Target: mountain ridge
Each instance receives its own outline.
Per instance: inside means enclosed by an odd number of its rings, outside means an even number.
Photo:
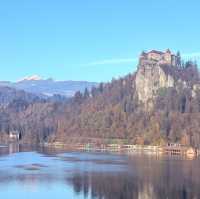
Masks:
[[[43,79],[38,76],[34,75],[21,80],[16,82],[2,81],[0,82],[0,86],[6,86],[21,90],[41,96],[47,97],[55,95],[60,95],[70,98],[68,97],[73,97],[73,96],[77,90],[78,91],[84,92],[85,89],[91,90],[92,87],[98,85],[98,83],[85,81],[71,81],[73,80],[65,81],[55,81],[51,78],[47,79]]]

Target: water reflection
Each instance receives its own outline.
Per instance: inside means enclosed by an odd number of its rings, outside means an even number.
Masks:
[[[190,161],[179,158],[160,157],[140,156],[136,155],[129,156],[113,154],[97,153],[67,152],[56,151],[51,149],[26,146],[13,146],[11,147],[0,148],[0,192],[2,197],[7,198],[13,197],[23,199],[30,195],[29,199],[35,198],[39,199],[45,197],[51,198],[101,199],[182,199],[196,199],[200,198],[200,192],[199,188],[200,182],[200,175],[199,168],[200,162],[198,159]]]
[[[111,198],[120,199],[130,199],[134,198],[143,199],[160,199],[164,198],[177,199],[192,199],[196,199],[200,197],[199,184],[194,181],[188,180],[188,178],[184,176],[179,176],[180,172],[176,175],[165,178],[159,171],[155,176],[147,174],[149,172],[143,172],[140,170],[136,170],[142,174],[138,175],[134,175],[129,173],[124,173],[114,174],[110,173],[106,174],[102,173],[75,174],[71,179],[67,179],[67,183],[69,183],[74,187],[74,191],[78,194],[88,195],[90,189],[92,198],[100,198],[113,199]]]

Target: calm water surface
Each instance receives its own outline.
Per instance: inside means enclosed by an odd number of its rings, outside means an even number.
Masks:
[[[0,147],[0,198],[7,199],[62,199],[200,199],[200,160],[186,160],[178,158],[132,155],[125,155],[106,153],[72,152],[57,152],[46,149],[32,149],[20,146],[14,146],[5,148]]]

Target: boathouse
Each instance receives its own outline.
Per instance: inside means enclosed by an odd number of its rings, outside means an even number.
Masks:
[[[166,144],[168,145],[164,147],[163,150],[166,154],[175,155],[179,155],[194,156],[196,155],[196,150],[193,148],[189,146],[184,146],[178,143],[168,143],[170,144]]]
[[[15,140],[16,141],[20,140],[20,133],[17,131],[14,130],[9,132],[9,136],[10,140]]]

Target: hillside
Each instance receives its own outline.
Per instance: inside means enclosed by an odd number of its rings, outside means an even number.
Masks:
[[[200,144],[200,122],[200,89],[198,69],[196,64],[191,62],[182,63],[180,55],[175,56],[170,52],[166,55],[159,52],[162,58],[149,54],[146,55],[150,57],[140,57],[138,68],[136,72],[118,80],[114,80],[108,84],[101,84],[98,89],[92,90],[91,97],[86,98],[77,94],[74,100],[78,105],[74,114],[67,115],[68,119],[61,119],[62,125],[60,129],[58,127],[58,139],[67,141],[69,136],[110,139],[120,139],[126,143],[151,144],[162,144],[168,142],[179,142],[196,146]],[[171,57],[176,60],[171,60]]]
[[[0,107],[6,107],[11,104],[18,101],[23,101],[27,103],[28,104],[34,103],[41,100],[38,96],[34,95],[35,94],[28,93],[22,90],[16,90],[16,89],[4,86],[0,86]]]
[[[142,53],[139,62],[137,71],[122,78],[118,79],[106,84],[101,83],[98,87],[92,88],[90,93],[86,88],[84,93],[80,92],[76,92],[75,96],[67,102],[38,102],[30,104],[23,111],[11,111],[7,108],[3,109],[3,115],[7,115],[7,128],[1,128],[1,132],[9,135],[9,129],[17,130],[21,135],[23,141],[30,142],[52,142],[56,141],[68,143],[86,142],[91,141],[97,143],[114,143],[121,142],[126,143],[149,144],[159,145],[168,142],[179,142],[186,145],[200,146],[200,82],[198,69],[196,64],[192,62],[183,63],[179,53],[175,56],[169,50],[165,52],[153,51],[146,53]],[[3,127],[5,119],[0,122]]]

